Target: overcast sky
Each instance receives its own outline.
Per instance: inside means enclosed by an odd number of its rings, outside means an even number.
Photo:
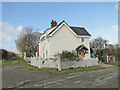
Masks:
[[[62,3],[58,3],[48,2],[50,3],[36,2],[37,3],[29,2],[18,3],[10,2],[3,2],[2,5],[2,24],[0,21],[0,27],[2,27],[2,39],[0,39],[0,43],[2,43],[2,48],[4,48],[11,51],[17,52],[16,47],[14,42],[20,30],[24,27],[28,26],[33,27],[36,32],[36,28],[40,29],[42,31],[50,27],[50,23],[52,20],[52,19],[57,21],[58,25],[62,20],[65,20],[68,25],[73,26],[83,27],[92,35],[91,39],[93,39],[100,36],[104,38],[105,39],[109,40],[109,43],[116,44],[118,41],[118,11],[117,2],[84,2],[70,3],[66,2]]]

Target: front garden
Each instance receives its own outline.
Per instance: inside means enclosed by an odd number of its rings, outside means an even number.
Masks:
[[[10,66],[24,65],[27,69],[37,71],[45,72],[46,73],[59,74],[63,74],[72,73],[85,71],[92,70],[104,69],[104,68],[100,66],[96,66],[84,67],[74,68],[64,69],[60,71],[56,70],[58,69],[46,68],[41,68],[41,69],[37,67],[33,66],[32,66],[29,64],[23,59],[18,56],[16,57],[14,57],[8,60],[2,60],[2,67],[8,66],[12,67]]]

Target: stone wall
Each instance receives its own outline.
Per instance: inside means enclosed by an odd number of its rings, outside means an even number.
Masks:
[[[98,65],[98,60],[96,59],[91,58],[89,59],[83,59],[79,60],[69,61],[70,60],[61,61],[61,69],[75,68],[80,67],[85,67],[94,66]]]
[[[28,62],[32,60],[31,59],[30,57],[24,57],[24,60]]]
[[[59,58],[55,59],[48,59],[42,60],[41,58],[37,57],[32,57],[31,60],[31,65],[41,68],[55,68],[59,70],[60,71],[62,69],[74,68],[81,67],[85,67],[94,66],[98,65],[98,60],[96,59],[91,58],[89,59],[73,60],[60,60]]]
[[[44,60],[39,57],[32,57],[31,60],[31,65],[41,68],[58,68],[58,60],[52,59],[46,59]]]
[[[37,57],[31,57],[31,65],[35,66],[40,68],[40,59]]]

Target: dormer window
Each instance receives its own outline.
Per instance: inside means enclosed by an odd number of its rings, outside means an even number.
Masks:
[[[82,43],[84,43],[84,38],[82,38]]]

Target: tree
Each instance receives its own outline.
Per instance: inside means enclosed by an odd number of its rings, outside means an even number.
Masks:
[[[39,37],[39,32],[33,32],[33,28],[29,27],[24,27],[19,34],[17,40],[15,40],[17,49],[19,50],[17,51],[24,53],[22,52],[26,52],[26,53],[28,57],[33,56],[34,56],[36,51],[37,51],[37,46],[38,42],[40,35]]]
[[[101,37],[97,37],[99,38],[93,39],[90,43],[90,47],[95,50],[100,50],[106,48],[108,42],[109,41],[104,39]]]

